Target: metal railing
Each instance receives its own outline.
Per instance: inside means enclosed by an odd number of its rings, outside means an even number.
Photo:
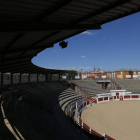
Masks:
[[[71,114],[70,109],[70,107],[72,104],[70,101],[67,106],[67,117],[68,115],[71,120],[71,123],[73,123],[75,127],[76,128],[80,130],[80,134],[81,133],[85,134],[88,138],[88,139],[95,140],[114,140],[116,139],[112,138],[109,136],[105,134],[105,136],[103,136],[97,132],[92,129],[83,122],[80,117],[78,113],[77,115],[79,122],[77,122],[74,118],[73,114]],[[80,110],[87,105],[91,104],[89,103],[91,102],[87,101],[86,105],[85,102],[78,107],[78,111]],[[76,103],[76,100],[75,101]]]
[[[104,137],[103,136],[101,137],[98,136],[94,133],[90,131],[85,127],[83,126],[75,120],[73,114],[71,114],[69,110],[71,110],[69,108],[71,104],[72,106],[72,104],[70,101],[67,106],[67,116],[69,116],[69,118],[71,121],[71,123],[73,123],[75,127],[76,128],[80,130],[80,134],[81,133],[85,134],[88,138],[88,139],[95,140],[104,140]],[[76,100],[75,101],[76,103]]]
[[[117,90],[121,89],[121,88],[112,78],[111,81],[113,84],[113,86],[114,84]]]

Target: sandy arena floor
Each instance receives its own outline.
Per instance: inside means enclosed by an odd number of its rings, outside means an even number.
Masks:
[[[92,105],[92,106],[85,109],[82,113],[81,117],[84,122],[94,130],[101,134],[102,135],[106,133],[108,135],[118,140],[140,140],[140,101],[110,101],[109,103],[93,104]]]

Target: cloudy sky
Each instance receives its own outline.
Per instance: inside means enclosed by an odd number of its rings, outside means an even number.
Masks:
[[[32,62],[37,65],[42,67],[56,69],[60,69],[87,70],[89,71],[94,69],[95,66],[95,68],[102,67],[101,70],[117,70],[122,68],[131,69],[140,69],[140,12],[114,21],[105,24],[101,26],[102,30],[89,30],[77,35],[67,39],[64,41],[68,41],[68,47],[62,50],[58,43],[54,44],[53,48],[46,49],[38,54],[37,56],[32,59]]]

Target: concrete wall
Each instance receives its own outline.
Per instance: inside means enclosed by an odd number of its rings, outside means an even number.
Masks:
[[[13,85],[15,83],[19,83],[20,81],[19,82],[20,78],[20,75],[16,75],[15,74],[11,75],[13,76]]]
[[[43,81],[43,75],[38,75],[38,81],[40,81],[38,82]]]
[[[28,76],[30,75],[23,75],[22,73],[21,78],[21,83],[29,82],[28,81]]]
[[[3,85],[11,84],[11,74],[3,74]]]
[[[38,79],[39,83],[41,81],[46,81],[46,75],[38,75]]]
[[[11,74],[3,74],[3,85],[11,84]],[[20,75],[18,74],[13,74],[12,77],[12,82],[13,84],[18,83],[20,83]],[[22,74],[21,77],[21,83],[23,83],[28,82],[29,78],[27,77],[30,75],[26,75]],[[30,77],[30,82],[37,82],[37,78],[37,74],[31,74]],[[39,78],[38,80],[41,81],[46,81],[46,75],[42,75],[41,79]],[[59,81],[59,76],[55,76],[57,77],[53,78],[55,81]],[[0,75],[0,86],[1,84],[1,73]]]
[[[51,81],[59,81],[59,75],[51,75]]]
[[[119,93],[119,95],[125,95],[126,94],[126,90],[110,90],[112,96],[116,96],[116,93]]]
[[[46,75],[43,75],[43,81],[46,81]]]
[[[47,81],[51,81],[51,75],[47,75]]]
[[[37,74],[30,74],[30,82],[37,82]]]

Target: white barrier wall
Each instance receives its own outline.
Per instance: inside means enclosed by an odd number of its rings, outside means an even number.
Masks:
[[[30,82],[37,82],[37,74],[30,74]]]
[[[20,82],[19,79],[20,75],[15,75],[17,74],[11,76],[13,76],[13,85],[15,83],[19,83]]]
[[[21,75],[21,83],[29,82],[28,81],[28,75]]]
[[[109,97],[105,96],[100,96],[102,97],[95,98],[97,99],[97,103],[109,102]]]
[[[116,96],[116,93],[119,93],[119,95],[125,95],[126,94],[126,90],[110,90],[112,96]]]
[[[120,100],[140,100],[140,94],[129,94],[125,95],[122,95],[120,96]]]
[[[79,116],[80,115],[82,111],[88,107],[90,107],[90,101],[88,105],[87,102],[87,101],[82,104],[84,105],[83,108],[81,108],[78,112]],[[83,104],[86,103],[86,105]]]
[[[80,105],[85,102],[83,101],[85,100],[81,100],[77,102],[76,103],[76,108],[80,106],[78,105]]]
[[[51,81],[59,81],[59,75],[51,75]]]
[[[3,85],[11,84],[11,74],[5,74],[4,72],[3,77]]]

